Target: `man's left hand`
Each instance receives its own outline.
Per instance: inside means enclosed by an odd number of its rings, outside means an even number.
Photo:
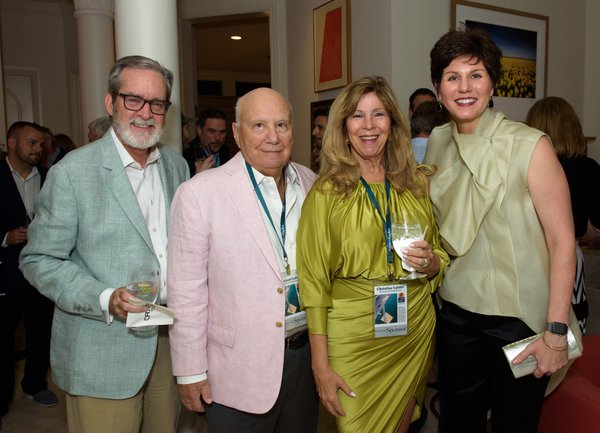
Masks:
[[[126,320],[128,312],[141,313],[146,311],[146,307],[142,305],[143,306],[137,306],[129,302],[129,298],[134,297],[127,290],[127,289],[123,287],[114,291],[111,296],[109,302],[109,313],[116,317],[120,319]]]
[[[193,412],[204,412],[205,410],[204,404],[211,404],[213,401],[211,395],[208,379],[198,382],[187,384],[179,384],[178,389],[181,402],[185,408]]]

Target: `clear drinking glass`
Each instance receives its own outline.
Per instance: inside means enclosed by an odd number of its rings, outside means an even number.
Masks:
[[[405,263],[405,258],[402,253],[403,249],[408,248],[413,241],[424,239],[424,233],[418,220],[415,214],[410,212],[405,212],[400,215],[399,221],[392,223],[392,239],[394,250],[401,259],[403,269],[410,272],[408,274],[399,278],[400,281],[407,281],[425,277],[426,275],[416,271],[416,269],[410,266]]]
[[[159,271],[151,266],[146,268],[138,269],[132,279],[133,281],[125,286],[128,292],[136,298],[129,301],[131,303],[138,306],[145,305],[147,309],[145,313],[145,320],[150,320],[150,313],[154,308],[154,304],[157,302],[160,290]],[[130,329],[139,330],[149,330],[155,328],[156,324],[149,326],[133,327]]]

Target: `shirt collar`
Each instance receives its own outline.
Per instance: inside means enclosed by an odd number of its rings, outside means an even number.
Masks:
[[[113,128],[109,128],[117,150],[124,167],[131,166],[135,168],[141,168],[140,166],[132,157],[127,151],[116,134]],[[160,151],[158,150],[158,146],[154,146],[154,149],[150,153],[146,165],[147,166],[150,164],[159,162],[160,156]]]
[[[286,185],[299,184],[299,178],[297,173],[292,164],[288,163],[284,170],[284,173],[286,177]],[[260,185],[263,180],[268,177],[272,179],[272,177],[263,175],[263,174],[253,167],[252,168],[257,184]],[[245,160],[242,158],[243,163],[245,164]]]
[[[5,158],[5,159],[9,168],[11,172],[11,173],[16,174],[20,177],[21,177],[19,172],[15,169],[12,166],[10,162],[8,157]],[[32,170],[31,171],[25,180],[29,179],[39,174],[39,172],[37,168],[37,166],[33,166]]]

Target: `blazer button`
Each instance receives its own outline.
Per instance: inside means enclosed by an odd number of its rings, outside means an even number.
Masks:
[[[284,289],[280,287],[277,288],[277,293],[282,294],[284,291]]]
[[[275,327],[281,328],[283,325],[283,323],[278,321],[275,325],[277,326]]]

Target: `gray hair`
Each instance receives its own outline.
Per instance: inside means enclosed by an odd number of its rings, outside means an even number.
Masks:
[[[103,116],[93,120],[87,125],[89,130],[95,138],[93,139],[97,139],[103,136],[110,127],[112,123],[112,119],[111,116]]]
[[[121,75],[124,69],[128,68],[150,70],[158,72],[163,78],[166,85],[166,101],[170,101],[173,82],[173,76],[172,72],[155,60],[142,56],[134,55],[130,56],[124,57],[116,61],[116,62],[111,69],[108,82],[108,93],[112,95],[114,99],[119,92],[121,87]]]

